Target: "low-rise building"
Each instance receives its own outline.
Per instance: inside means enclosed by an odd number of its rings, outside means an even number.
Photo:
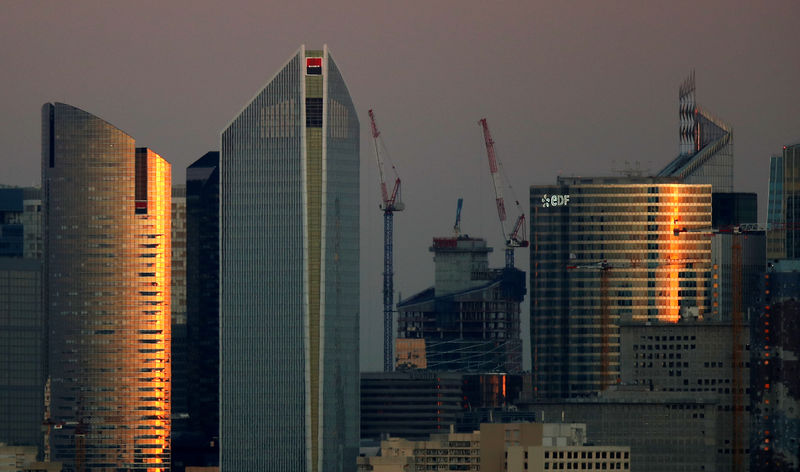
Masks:
[[[630,449],[626,447],[589,446],[586,442],[586,424],[575,424],[508,423],[504,424],[482,424],[479,430],[468,433],[435,434],[422,441],[412,441],[401,438],[389,438],[381,442],[381,455],[358,458],[358,472],[403,472],[453,470],[461,470],[491,472],[514,471],[537,471],[567,469],[579,469],[573,464],[582,464],[592,470],[630,470]]]

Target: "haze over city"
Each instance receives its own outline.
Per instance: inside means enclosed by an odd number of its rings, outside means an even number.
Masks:
[[[68,3],[12,2],[0,6],[1,121],[0,183],[38,186],[40,178],[41,104],[57,100],[81,107],[127,131],[173,164],[173,181],[183,182],[185,167],[209,150],[219,149],[220,132],[301,43],[313,48],[328,44],[345,78],[361,119],[361,370],[380,369],[382,229],[377,172],[368,131],[367,109],[374,109],[391,157],[403,180],[403,198],[407,209],[395,217],[395,293],[410,295],[432,284],[431,237],[451,234],[457,197],[464,197],[463,232],[486,239],[495,249],[492,265],[501,266],[502,248],[478,118],[488,118],[500,158],[523,208],[527,208],[529,185],[553,183],[557,175],[592,176],[638,164],[643,173],[658,171],[677,155],[677,87],[691,70],[696,70],[698,102],[733,127],[736,191],[759,192],[759,215],[765,215],[768,160],[784,144],[800,142],[800,72],[796,36],[800,7],[796,2],[672,2],[665,4],[634,2],[347,2],[331,3],[193,2]],[[527,251],[519,252],[518,267],[527,271]]]

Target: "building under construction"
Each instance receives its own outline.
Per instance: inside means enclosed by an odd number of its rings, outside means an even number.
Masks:
[[[398,333],[396,363],[398,368],[423,368],[442,371],[473,372],[519,372],[522,368],[522,344],[520,336],[520,306],[525,294],[525,273],[512,267],[489,269],[488,254],[492,251],[484,239],[460,236],[454,237],[435,238],[430,249],[434,254],[435,270],[435,285],[398,303]]]

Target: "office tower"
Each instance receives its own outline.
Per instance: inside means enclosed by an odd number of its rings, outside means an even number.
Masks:
[[[186,190],[185,185],[176,185],[172,187],[171,210],[171,315],[171,326],[172,340],[171,345],[172,357],[172,366],[171,415],[174,420],[188,414],[187,400],[190,384],[185,381],[189,367],[189,360],[187,354],[187,265]],[[173,421],[173,432],[175,431],[175,421]]]
[[[712,227],[724,230],[737,226],[744,225],[755,225],[758,223],[757,212],[757,193],[731,192],[726,193],[720,192],[712,192]]]
[[[714,470],[731,470],[716,468],[718,449],[725,447],[722,438],[723,431],[721,425],[718,399],[716,395],[703,393],[667,392],[651,392],[645,388],[614,387],[593,398],[550,399],[536,401],[521,407],[537,413],[543,422],[562,421],[568,423],[585,423],[587,427],[587,441],[597,446],[630,446],[631,460],[630,469],[651,472],[673,472],[677,470],[709,471]]]
[[[386,434],[411,439],[422,439],[434,433],[447,431],[450,426],[457,423],[463,408],[462,374],[445,372],[421,371],[409,371],[407,372],[381,372],[361,374],[360,406],[361,410],[361,437],[367,439],[379,439]]]
[[[21,257],[37,259],[41,259],[41,237],[40,212],[41,208],[40,193],[39,188],[4,186],[0,184],[0,257]]]
[[[770,162],[768,196],[768,210],[767,225],[773,226],[782,222],[783,204],[783,156],[770,156]]]
[[[311,50],[301,47],[222,132],[220,164],[221,284],[220,429],[222,470],[354,470],[358,447],[358,403],[359,381],[358,354],[359,312],[359,122],[344,80],[328,49]]]
[[[534,389],[539,397],[548,398],[580,396],[600,391],[617,382],[619,371],[619,343],[618,322],[627,320],[675,323],[682,318],[702,317],[710,313],[710,280],[711,244],[708,229],[711,223],[711,186],[680,184],[675,179],[652,177],[608,177],[604,178],[558,178],[556,185],[532,186],[530,190],[531,240],[531,338]]]
[[[101,119],[75,107],[60,103],[47,103],[42,108],[42,178],[44,202],[44,297],[49,326],[49,371],[51,386],[50,416],[54,425],[49,437],[53,460],[62,461],[69,470],[170,470],[170,377],[171,165],[148,148],[136,148],[134,138]]]
[[[0,443],[22,446],[29,445],[39,449],[42,443],[41,425],[43,420],[45,363],[45,333],[41,302],[41,261],[32,259],[0,257]]]
[[[769,225],[767,237],[767,257],[772,260],[783,259],[800,259],[800,144],[783,146],[783,154],[778,158],[772,158],[770,164],[769,200],[768,221]]]
[[[403,349],[404,345],[414,346],[407,340],[424,340],[424,349],[425,367],[434,370],[457,372],[520,372],[522,368],[522,343],[520,337],[520,305],[526,292],[524,272],[513,268],[490,269],[488,265],[488,253],[492,251],[483,238],[453,237],[434,238],[430,251],[434,253],[435,282],[433,286],[398,303],[398,345],[396,361],[398,367],[405,365],[421,365],[419,361],[409,362],[409,349]]]
[[[746,229],[737,233],[723,232],[715,233],[712,238],[712,268],[711,272],[712,282],[712,298],[711,319],[718,320],[731,321],[734,304],[734,297],[741,297],[736,303],[741,303],[742,321],[749,319],[748,313],[758,309],[759,302],[762,300],[761,283],[765,268],[766,252],[766,239],[764,231]]]
[[[800,398],[800,365],[798,361],[800,354],[800,302],[797,297],[800,292],[800,260],[780,260],[770,264],[764,279],[764,306],[752,322],[751,368],[753,380],[751,388],[752,406],[751,471],[795,471],[800,469],[800,450],[798,446],[798,431],[800,427],[800,413],[796,407]]]
[[[731,128],[696,103],[695,75],[693,71],[679,87],[679,155],[656,175],[663,177],[674,177],[687,184],[711,184],[714,192],[733,192],[733,133]]]
[[[34,451],[41,451],[42,439],[41,424],[44,418],[45,362],[45,322],[42,309],[41,264],[41,205],[39,188],[0,186],[0,442],[14,446],[32,446]]]
[[[173,470],[181,470],[186,466],[219,466],[219,241],[219,152],[208,152],[188,167],[186,173],[186,308],[186,350],[182,353],[186,367],[180,374],[173,372],[173,386],[183,385],[186,390],[185,416],[173,425]]]
[[[745,471],[748,467],[750,418],[749,408],[750,372],[750,328],[745,322],[735,325],[730,322],[684,320],[675,324],[653,324],[629,323],[621,325],[621,384],[644,386],[646,390],[638,395],[645,400],[652,392],[681,392],[705,397],[710,396],[716,404],[717,423],[713,429],[705,430],[706,442],[714,445],[715,470]],[[688,444],[683,455],[688,470],[698,470],[691,465],[693,455],[701,450],[701,445]],[[670,466],[680,470],[679,464],[672,460]],[[651,414],[641,418],[646,420],[656,415]],[[651,470],[649,466],[641,469]]]

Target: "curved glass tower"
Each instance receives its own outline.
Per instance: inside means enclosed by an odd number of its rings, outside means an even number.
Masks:
[[[301,48],[222,132],[220,170],[221,274],[220,421],[222,470],[307,471],[355,470],[359,439],[359,374],[358,361],[359,271],[359,122],[343,78],[327,49],[313,51]]]
[[[82,110],[62,103],[47,104],[42,109],[42,175],[44,210],[45,257],[44,268],[45,305],[49,324],[49,366],[51,389],[49,446],[53,460],[65,463],[64,471],[170,470],[170,373],[171,167],[163,158],[147,148],[136,148],[134,139],[114,126]]]

